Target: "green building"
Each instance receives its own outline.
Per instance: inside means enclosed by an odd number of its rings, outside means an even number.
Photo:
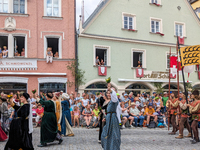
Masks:
[[[111,76],[112,80],[111,84],[117,89],[120,94],[125,91],[128,92],[132,91],[136,93],[146,92],[151,93],[156,90],[154,83],[161,83],[164,90],[168,91],[169,50],[171,49],[172,55],[176,55],[176,50],[177,36],[180,36],[184,41],[181,46],[198,45],[200,44],[200,21],[187,0],[102,0],[102,1],[91,15],[84,23],[80,20],[78,43],[78,53],[80,68],[86,72],[85,74],[86,84],[79,87],[79,92],[89,92],[102,91],[106,89],[105,78]],[[198,77],[198,73],[195,66],[195,71],[190,75],[189,82],[196,87],[200,87],[200,82]],[[144,70],[144,77],[140,78],[137,77],[136,72],[138,65],[138,61],[140,61]],[[102,59],[106,68],[100,68],[96,64],[96,58],[97,56]],[[177,91],[177,79],[171,79],[171,90]],[[107,76],[101,76],[98,74],[99,69],[107,70]],[[182,76],[180,76],[180,90],[183,91]],[[186,81],[188,80],[186,75]]]

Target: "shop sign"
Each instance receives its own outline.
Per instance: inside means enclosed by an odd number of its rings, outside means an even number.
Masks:
[[[37,68],[37,60],[35,59],[25,59],[21,58],[23,59],[0,59],[0,70],[36,70]]]
[[[169,79],[169,72],[154,71],[144,71],[144,77],[142,78],[151,79]]]

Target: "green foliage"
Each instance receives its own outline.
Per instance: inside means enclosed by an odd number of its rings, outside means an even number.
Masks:
[[[156,88],[156,93],[163,93],[162,83],[160,82],[155,82],[154,85],[157,89]]]
[[[73,85],[75,85],[77,89],[80,85],[86,84],[84,83],[85,79],[84,77],[85,71],[84,71],[78,67],[79,65],[78,60],[75,59],[73,60],[69,62],[68,61],[67,68],[67,69],[71,71],[72,75],[75,79],[75,82],[68,80],[67,82],[70,87]]]

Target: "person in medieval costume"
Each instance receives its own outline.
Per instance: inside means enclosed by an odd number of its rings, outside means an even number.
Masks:
[[[188,131],[189,132],[187,136],[184,136],[189,138],[192,137],[191,134],[191,129],[188,121],[188,117],[187,104],[185,95],[184,94],[182,98],[184,98],[180,101],[178,101],[181,111],[181,117],[179,127],[179,136],[174,138],[181,139],[183,138],[183,133],[184,127],[185,125]]]
[[[74,136],[74,133],[73,133],[71,125],[72,125],[71,122],[71,117],[70,108],[70,104],[69,100],[70,98],[68,94],[67,93],[63,93],[62,95],[63,101],[61,103],[62,107],[62,111],[61,126],[61,132],[62,136]]]
[[[103,129],[103,131],[101,137],[101,144],[104,149],[105,150],[120,150],[121,140],[121,136],[119,122],[117,115],[118,100],[116,93],[114,89],[111,89],[111,85],[112,84],[108,83],[107,95],[108,99],[111,99],[109,103],[108,102],[107,111],[106,120],[106,124]]]
[[[61,127],[60,122],[61,124],[62,113],[61,100],[60,93],[58,92],[56,93],[55,94],[53,100],[55,101],[56,105],[56,112],[57,124],[58,128],[58,132],[61,136]]]
[[[27,93],[23,93],[21,97],[20,98],[22,104],[23,102],[23,106],[17,106],[14,102],[13,104],[13,99],[10,100],[11,105],[16,111],[18,117],[13,119],[10,126],[9,137],[4,150],[12,150],[10,149],[19,150],[19,149],[26,150],[34,150],[32,142],[32,134],[33,130],[32,117],[32,110],[30,100],[30,95]]]
[[[1,101],[0,107],[1,117],[0,115],[2,122],[2,128],[6,134],[9,132],[9,128],[8,121],[9,118],[8,113],[7,98],[8,97],[4,96],[2,98],[1,96],[0,103]]]
[[[0,124],[0,142],[3,141],[4,141],[8,138],[5,132],[2,130],[1,125],[1,121]]]
[[[171,133],[168,134],[173,135],[177,134],[176,133],[179,129],[177,125],[176,124],[176,120],[177,110],[179,103],[178,104],[178,99],[176,98],[175,97],[174,93],[171,93],[171,97],[169,101],[168,99],[169,106],[169,110],[171,121],[171,123],[173,127],[173,129]]]
[[[194,100],[191,104],[187,104],[187,105],[189,108],[190,114],[192,114],[192,119],[193,121],[191,127],[193,132],[194,138],[195,139],[191,140],[192,145],[193,144],[197,144],[195,143],[199,142],[198,124],[198,123],[200,120],[200,103],[199,96],[199,92],[198,90],[194,90],[192,94],[192,95],[194,99]]]
[[[42,118],[41,128],[40,133],[41,134],[40,141],[41,145],[38,145],[38,147],[43,147],[48,145],[46,144],[54,141],[57,140],[60,142],[57,144],[61,144],[63,140],[62,139],[62,138],[58,133],[57,121],[56,116],[56,105],[53,100],[52,101],[53,96],[52,92],[47,92],[47,101],[41,100],[40,99],[39,103],[44,106],[44,114]]]

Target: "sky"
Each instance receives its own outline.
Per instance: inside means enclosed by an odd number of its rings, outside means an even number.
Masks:
[[[100,2],[101,1],[103,0],[84,0],[84,8],[85,12],[84,10],[85,20],[91,15],[91,14],[95,9]],[[77,27],[79,26],[79,22],[80,18],[79,16],[81,15],[81,8],[82,0],[76,0],[76,9],[77,7],[76,11],[76,15]]]

